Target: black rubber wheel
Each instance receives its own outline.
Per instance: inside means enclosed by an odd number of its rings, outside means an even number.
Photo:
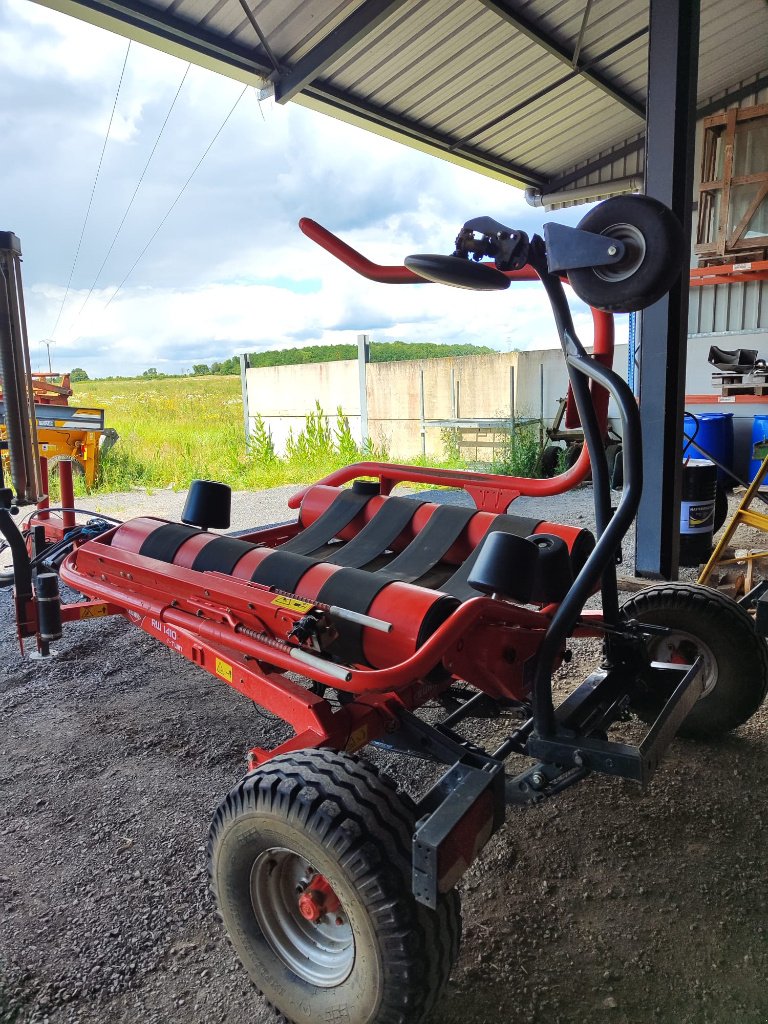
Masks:
[[[454,890],[441,897],[436,912],[416,902],[411,891],[411,845],[415,814],[414,804],[365,761],[328,750],[304,750],[277,756],[249,774],[221,803],[213,820],[208,845],[209,876],[219,912],[237,954],[260,992],[287,1021],[303,1024],[329,1020],[375,1024],[408,1024],[419,1021],[430,1011],[447,980],[458,952],[461,924],[458,894]]]
[[[768,648],[763,638],[759,636],[748,613],[728,597],[702,586],[682,583],[661,583],[638,593],[623,605],[622,613],[625,618],[671,628],[670,634],[648,638],[648,652],[653,661],[691,663],[700,654],[704,660],[705,689],[679,731],[680,735],[696,738],[711,738],[727,732],[746,722],[760,706],[768,689]],[[643,721],[653,722],[669,693],[647,695],[633,703],[632,708]]]
[[[726,490],[723,485],[718,482],[716,488],[714,516],[713,530],[716,534],[723,525],[728,517],[728,495]]]
[[[672,286],[681,272],[685,254],[685,247],[681,225],[669,209],[657,200],[646,196],[627,195],[609,198],[590,211],[578,224],[578,229],[620,240],[627,248],[620,262],[607,266],[572,269],[568,273],[569,281],[578,296],[593,307],[611,312],[630,312],[643,309],[660,299]]]
[[[624,482],[623,444],[618,444],[612,461],[609,465],[609,476],[611,487],[616,490],[623,489]]]
[[[560,456],[564,449],[556,445],[548,445],[544,447],[539,460],[539,472],[542,477],[551,477],[555,474]]]
[[[573,467],[581,454],[583,447],[583,443],[579,442],[575,442],[568,445],[565,450],[564,463],[567,470]]]
[[[619,457],[619,464],[621,467],[621,458],[622,444],[613,442],[605,447],[605,455],[608,472],[609,483],[612,488],[618,487],[614,482],[614,475],[616,464],[617,453]]]

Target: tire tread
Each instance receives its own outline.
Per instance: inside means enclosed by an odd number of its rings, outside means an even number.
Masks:
[[[422,1019],[433,1007],[443,989],[458,954],[461,924],[458,896],[454,890],[442,897],[435,913],[415,902],[411,894],[411,841],[414,825],[414,804],[369,762],[343,753],[320,748],[279,755],[250,772],[224,799],[214,815],[207,847],[209,880],[218,907],[215,866],[218,844],[227,826],[250,810],[278,810],[292,821],[300,823],[334,853],[355,885],[376,927],[388,962],[384,965],[385,991],[375,1024],[411,1024]],[[292,1024],[292,1020],[270,1002],[280,1020]]]

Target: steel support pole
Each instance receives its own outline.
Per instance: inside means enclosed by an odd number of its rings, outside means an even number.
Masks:
[[[35,503],[41,495],[41,486],[34,402],[21,278],[21,246],[16,234],[0,230],[0,373],[3,379],[3,393],[11,479],[19,503]]]
[[[357,338],[358,350],[358,380],[361,446],[364,451],[369,447],[369,429],[367,383],[367,366],[370,361],[370,337],[366,334],[359,334]]]
[[[239,356],[240,365],[241,391],[243,411],[244,429],[246,447],[250,442],[250,421],[248,391],[247,371],[250,367],[249,358],[248,354],[244,353]]]
[[[679,550],[679,524],[682,470],[682,435],[687,349],[688,296],[688,259],[682,273],[667,296],[644,311],[641,319],[639,392],[643,440],[643,467],[644,487],[636,523],[636,575],[652,578],[677,579]],[[686,240],[691,238],[696,89],[698,66],[700,0],[650,0],[650,19],[645,173],[646,193],[670,206],[682,224]]]

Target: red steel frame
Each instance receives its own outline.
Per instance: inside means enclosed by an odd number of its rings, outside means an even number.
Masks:
[[[352,752],[397,727],[398,710],[418,708],[463,677],[495,697],[526,698],[525,665],[534,656],[558,606],[553,604],[537,610],[478,595],[458,607],[412,655],[394,665],[374,668],[297,663],[291,631],[309,610],[323,619],[326,607],[299,597],[287,600],[274,589],[219,573],[203,573],[160,562],[110,545],[115,529],[79,545],[61,564],[61,580],[92,599],[61,606],[63,622],[118,614],[292,725],[295,735],[271,752],[255,746],[249,753],[251,766],[293,749],[326,746]],[[336,487],[361,476],[378,478],[383,496],[401,481],[465,488],[480,511],[502,513],[518,495],[547,496],[565,491],[584,479],[590,466],[586,445],[574,467],[552,479],[540,480],[371,462],[358,463],[331,474],[319,482]],[[404,267],[377,266],[311,220],[301,220],[301,230],[367,278],[390,283],[424,283]],[[606,366],[611,366],[614,336],[612,315],[593,309],[595,358]],[[297,671],[321,686],[338,687],[343,672],[343,690],[356,697],[335,710],[327,700],[289,679],[284,673]],[[16,603],[19,640],[37,635],[37,606],[33,598]],[[246,540],[274,548],[297,531],[298,523],[251,532]],[[600,612],[583,612],[573,636],[602,636]],[[592,385],[592,397],[601,426],[607,419],[608,393],[600,386]],[[32,516],[60,536],[66,524],[42,507]],[[539,278],[531,266],[507,274],[512,280],[531,281]],[[72,507],[69,481],[63,481],[63,506]],[[430,682],[430,672],[440,663],[448,670]],[[306,491],[291,497],[289,507],[298,508]],[[514,663],[505,656],[514,649]]]

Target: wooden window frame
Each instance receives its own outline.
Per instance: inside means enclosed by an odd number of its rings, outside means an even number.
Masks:
[[[701,181],[698,187],[698,218],[695,253],[703,258],[702,262],[719,261],[730,255],[744,256],[748,253],[756,256],[765,255],[768,248],[768,234],[746,239],[742,237],[756,211],[768,195],[768,153],[764,171],[742,176],[733,176],[734,148],[737,128],[752,121],[768,120],[768,104],[745,108],[733,108],[721,114],[713,115],[704,119],[701,170]],[[749,184],[760,184],[754,199],[730,235],[728,230],[731,194],[734,187]],[[712,208],[719,193],[720,207],[714,240],[704,241]],[[722,176],[715,179],[718,137],[723,147],[723,161]]]

